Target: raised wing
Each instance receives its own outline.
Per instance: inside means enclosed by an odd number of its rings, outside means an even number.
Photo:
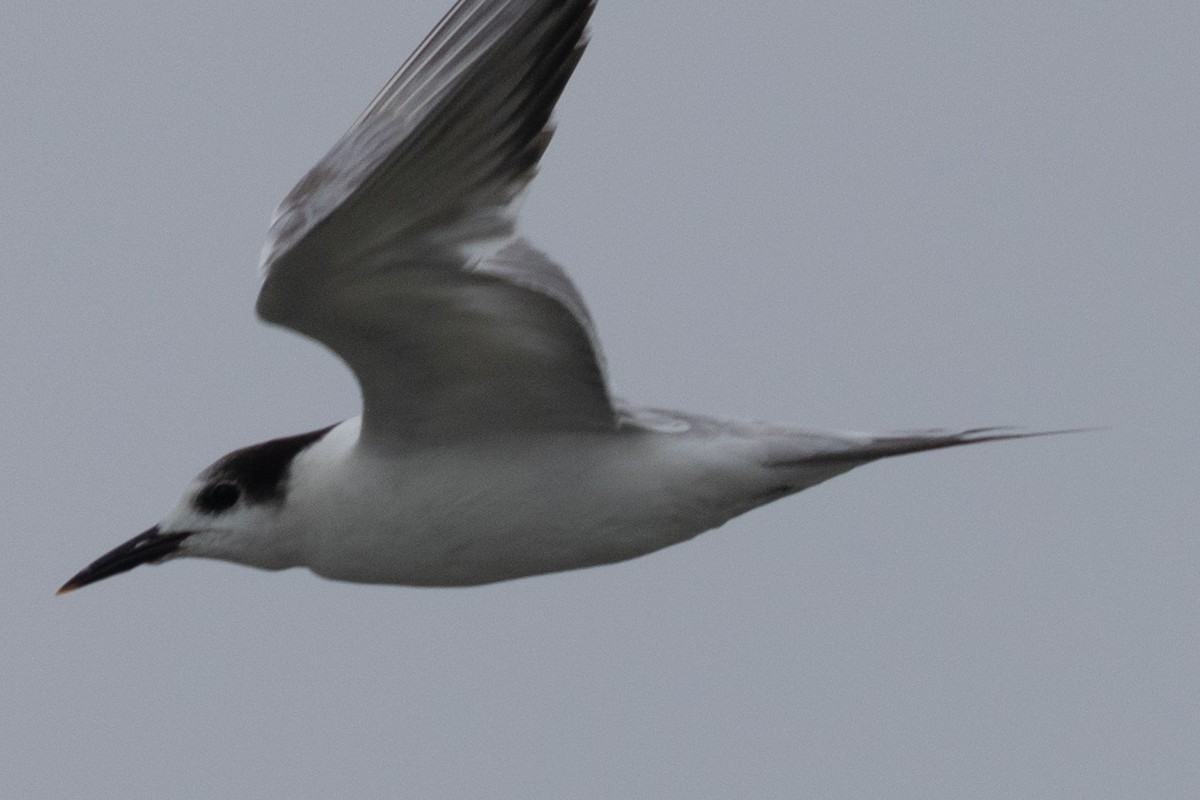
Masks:
[[[363,436],[373,442],[460,438],[496,430],[611,429],[616,423],[591,322],[577,292],[559,266],[515,236],[516,206],[551,136],[549,116],[583,50],[594,0],[459,0],[338,143],[285,198],[276,213],[263,254],[264,281],[256,307],[261,317],[324,343],[350,364],[364,396]]]

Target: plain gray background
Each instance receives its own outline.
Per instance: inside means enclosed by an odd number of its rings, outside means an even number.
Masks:
[[[60,599],[52,592],[81,566],[159,519],[196,471],[233,447],[326,424],[358,412],[350,375],[315,346],[254,321],[255,262],[271,208],[342,132],[449,5],[447,0],[312,4],[140,2],[7,4],[0,27],[0,469],[0,794],[6,797],[709,798],[1188,798],[1200,795],[1198,460],[1200,21],[1195,3],[1036,2],[891,4],[600,0],[589,50],[559,109],[559,132],[525,206],[524,230],[571,270],[596,315],[618,393],[645,403],[822,427],[864,429],[1012,424],[1030,427],[1112,426],[1102,433],[984,446],[878,463],[737,520],[692,542],[625,564],[463,591],[365,587],[197,561],[139,570]]]

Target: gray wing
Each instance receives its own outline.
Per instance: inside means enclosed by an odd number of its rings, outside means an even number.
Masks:
[[[322,342],[347,362],[360,382],[364,400],[363,435],[373,440],[447,439],[490,431],[613,428],[616,421],[590,319],[581,298],[561,268],[515,235],[516,207],[551,136],[549,116],[583,50],[594,0],[459,0],[338,143],[284,199],[276,213],[263,254],[264,281],[256,307],[261,317]]]

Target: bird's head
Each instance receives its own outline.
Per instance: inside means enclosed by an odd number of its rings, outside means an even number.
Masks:
[[[215,558],[268,569],[280,569],[296,564],[295,542],[277,534],[294,457],[329,431],[330,427],[313,432],[269,441],[232,452],[201,472],[172,511],[159,523],[96,559],[62,586],[59,595],[148,563],[155,564],[183,556]]]

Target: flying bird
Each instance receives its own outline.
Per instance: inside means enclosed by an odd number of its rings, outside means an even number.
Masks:
[[[551,137],[551,113],[586,46],[594,0],[459,0],[323,159],[285,197],[274,216],[260,262],[264,277],[256,308],[259,317],[322,343],[350,366],[362,391],[362,414],[326,428],[237,449],[203,471],[161,522],[97,559],[62,586],[60,594],[148,563],[186,557],[219,559],[271,570],[302,566],[326,578],[357,582],[436,586],[474,585],[625,560],[685,541],[736,516],[882,457],[1037,434],[994,429],[878,434],[833,433],[639,407],[612,396],[595,330],[582,298],[561,267],[517,233],[517,208]]]

